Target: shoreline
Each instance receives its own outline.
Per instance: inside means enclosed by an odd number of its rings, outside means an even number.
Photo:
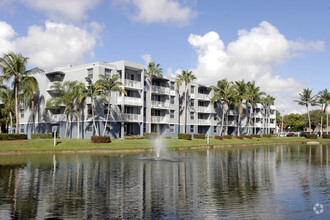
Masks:
[[[19,155],[42,154],[124,154],[135,153],[152,152],[155,150],[152,148],[146,148],[144,149],[135,149],[123,150],[125,149],[119,150],[83,150],[67,150],[51,151],[53,150],[45,151],[8,151],[0,152],[0,156],[13,155]],[[210,149],[231,148],[235,147],[254,146],[261,146],[276,145],[303,144],[308,144],[307,141],[299,141],[295,142],[285,142],[277,143],[279,142],[263,143],[256,143],[234,144],[212,145],[191,146],[183,147],[168,148],[165,150],[172,151],[182,151],[189,150]],[[322,142],[319,144],[330,144],[330,140],[329,142]]]

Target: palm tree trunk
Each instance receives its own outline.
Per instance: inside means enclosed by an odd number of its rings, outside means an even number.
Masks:
[[[80,111],[79,102],[77,105],[77,139],[80,139]]]
[[[187,85],[185,85],[185,93],[184,108],[184,118],[183,129],[183,133],[186,133],[186,111],[187,107],[186,109],[187,101]]]
[[[70,111],[66,110],[66,125],[64,138],[67,138],[68,127],[69,119],[69,112]]]
[[[309,124],[309,132],[311,132],[311,123],[309,110],[308,105],[306,105],[308,118]]]
[[[14,133],[13,132],[13,122],[12,111],[9,112],[10,120],[10,126],[11,130],[10,128],[10,134]]]
[[[93,124],[96,134],[96,136],[99,136],[98,131],[96,127],[95,121],[94,110],[93,99],[91,103],[92,116]]]
[[[326,124],[327,128],[326,131],[328,135],[328,125],[329,127],[328,122],[328,105],[326,108],[326,120],[327,126]]]
[[[221,128],[219,132],[219,136],[223,135],[222,134],[223,127],[224,121],[224,115],[225,109],[224,108],[225,104],[223,102],[222,107],[222,117],[221,124]]]
[[[15,104],[16,120],[16,125],[15,134],[18,134],[19,126],[19,119],[18,104],[18,83],[19,82],[15,82]],[[14,80],[16,81],[16,79]]]
[[[31,103],[32,107],[31,105],[32,116],[33,124],[32,132],[34,135],[35,131],[35,114],[34,101],[34,97],[32,97]]]
[[[250,114],[248,122],[248,131],[247,133],[249,136],[250,132],[250,126],[252,114],[253,108],[251,103],[250,112]]]
[[[226,122],[225,135],[228,135],[228,122],[229,118],[228,115],[229,105],[227,105],[226,118]]]
[[[238,119],[237,132],[237,136],[240,136],[240,126],[241,112],[240,113],[241,109],[240,108],[242,107],[239,107],[238,115]]]
[[[150,85],[149,90],[150,102],[148,110],[149,116],[149,123],[148,132],[151,133],[151,109],[152,95],[152,79],[150,79]]]
[[[254,112],[254,134],[256,134],[256,107],[255,105]]]
[[[107,113],[107,115],[106,120],[103,132],[103,137],[105,135],[106,127],[107,127],[107,123],[109,118],[110,108],[110,102],[111,94],[109,90],[108,100]]]

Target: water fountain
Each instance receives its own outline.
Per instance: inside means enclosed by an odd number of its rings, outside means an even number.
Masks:
[[[157,136],[154,140],[153,138],[152,141],[155,153],[157,159],[160,159],[160,153],[163,149],[164,151],[165,143],[164,145],[164,140],[161,136]]]

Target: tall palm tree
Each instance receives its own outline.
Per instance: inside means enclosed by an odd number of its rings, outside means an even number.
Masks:
[[[308,119],[309,123],[309,131],[311,131],[311,122],[310,118],[309,105],[314,103],[315,101],[315,94],[313,97],[312,93],[312,89],[306,88],[305,87],[301,93],[299,93],[300,99],[298,100],[294,100],[295,103],[296,101],[299,105],[306,106]]]
[[[185,86],[185,90],[184,107],[184,120],[183,133],[185,133],[186,125],[187,106],[187,90],[188,84],[192,82],[197,79],[195,75],[194,75],[192,71],[182,71],[182,73],[177,75],[176,80],[178,86],[181,86],[184,82]]]
[[[59,82],[55,82],[51,87],[52,88],[58,93],[58,96],[50,98],[47,102],[46,105],[47,110],[52,108],[57,109],[62,105],[66,106],[65,107],[66,120],[66,124],[64,138],[67,138],[68,129],[69,121],[69,115],[73,113],[73,105],[74,89],[77,84],[77,81],[67,81],[63,83],[63,84]]]
[[[260,87],[258,87],[255,85],[255,81],[253,81],[247,83],[247,101],[250,105],[250,113],[248,121],[248,132],[246,133],[250,134],[250,126],[251,124],[252,112],[256,113],[255,112],[257,102],[260,102],[261,96],[265,94],[264,92],[260,92]],[[255,118],[254,116],[254,120],[253,124],[254,128],[254,133],[256,133],[256,116]],[[255,113],[254,115],[255,116]]]
[[[245,99],[246,101],[247,95],[246,97],[247,87],[247,83],[245,83],[244,78],[243,80],[237,81],[235,81],[235,94],[236,104],[239,111],[238,118],[237,132],[237,136],[241,135],[240,134],[240,126],[241,118],[243,114],[243,103]]]
[[[220,80],[217,82],[217,86],[210,86],[209,88],[213,89],[214,93],[214,95],[211,100],[211,103],[215,103],[216,102],[221,103],[222,107],[222,113],[221,128],[219,132],[219,136],[223,135],[222,134],[224,124],[224,120],[225,112],[229,112],[228,111],[229,107],[228,104],[229,100],[233,95],[234,90],[233,83],[229,81],[226,80],[228,79],[222,79],[224,80]],[[225,111],[225,107],[227,107],[227,110]],[[228,120],[227,123],[228,125]]]
[[[269,122],[270,118],[269,119],[270,111],[270,106],[273,105],[274,105],[275,99],[275,98],[269,95],[266,95],[266,97],[264,97],[263,102],[265,106],[266,110],[266,119],[267,123],[266,130],[266,134],[268,134],[268,132],[270,124]]]
[[[104,137],[110,113],[110,106],[111,92],[120,92],[125,94],[126,96],[127,94],[127,93],[121,86],[124,84],[120,81],[120,76],[117,74],[116,74],[109,77],[103,75],[99,75],[100,79],[97,82],[97,84],[101,86],[101,88],[107,96],[107,100],[108,104],[107,109],[107,114],[104,128],[103,133],[103,135]]]
[[[160,64],[156,64],[153,62],[149,62],[147,69],[143,70],[145,71],[145,75],[148,80],[149,78],[149,95],[150,105],[151,105],[152,95],[152,83],[154,78],[161,78],[164,76],[162,75],[163,71],[161,67],[160,69]],[[151,133],[151,106],[149,106],[148,107],[149,125],[148,132]]]
[[[27,65],[28,57],[24,57],[19,53],[10,52],[6,54],[5,54],[1,57],[0,58],[0,67],[2,70],[3,74],[1,77],[5,80],[12,80],[15,94],[15,102],[16,124],[16,128],[15,133],[18,133],[19,122],[18,105],[18,94],[20,90],[20,85],[22,81],[22,78],[27,77],[32,74],[38,72],[43,72],[43,70],[37,67],[32,69],[26,70]]]
[[[3,85],[1,86],[0,87],[0,98],[4,104],[7,111],[9,115],[10,121],[10,128],[11,128],[9,133],[13,134],[12,133],[13,125],[13,109],[15,101],[15,99],[14,90],[7,87]]]
[[[95,99],[100,96],[104,99],[105,99],[104,93],[101,86],[96,83],[93,83],[91,79],[89,77],[85,77],[85,81],[86,80],[88,84],[86,89],[85,89],[84,93],[80,98],[80,100],[82,100],[89,97],[91,101],[91,106],[92,116],[93,126],[95,130],[97,136],[99,135],[98,131],[96,127],[95,120],[95,116],[94,107]]]
[[[328,107],[330,100],[330,94],[327,89],[323,89],[325,90],[320,91],[317,96],[318,98],[319,103],[322,103],[324,107],[323,111],[326,112],[326,128],[327,130],[326,131],[328,135],[328,125],[329,127],[328,120]]]
[[[32,133],[35,133],[35,101],[36,95],[39,89],[38,85],[38,81],[33,77],[24,77],[22,80],[22,85],[23,97],[25,106],[26,106],[30,108],[32,113],[32,118],[33,124]]]
[[[74,86],[73,91],[73,98],[74,106],[76,106],[77,118],[77,139],[80,139],[80,109],[81,103],[83,103],[85,99],[83,97],[81,100],[81,98],[84,94],[85,88],[85,84],[81,82],[79,82]]]

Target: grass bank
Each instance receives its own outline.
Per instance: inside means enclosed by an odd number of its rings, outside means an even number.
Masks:
[[[53,147],[54,141],[50,139],[28,139],[30,140],[18,141],[0,141],[0,154],[15,153],[25,153],[30,152],[34,153],[53,152],[82,152],[93,151],[97,152],[102,151],[111,151],[116,152],[121,151],[125,152],[126,151],[130,152],[137,151],[145,151],[152,150],[152,143],[149,139],[128,140],[114,139],[110,144],[94,144],[88,139],[57,139],[57,145]],[[224,147],[228,146],[251,145],[283,144],[298,144],[305,143],[308,141],[317,141],[323,143],[330,143],[330,139],[324,139],[320,138],[316,140],[307,139],[302,137],[274,137],[270,138],[263,138],[243,139],[243,140],[234,138],[232,139],[218,140],[211,138],[209,144],[206,143],[206,139],[183,140],[174,138],[172,139],[164,139],[167,148],[175,150],[181,150],[202,147]]]

